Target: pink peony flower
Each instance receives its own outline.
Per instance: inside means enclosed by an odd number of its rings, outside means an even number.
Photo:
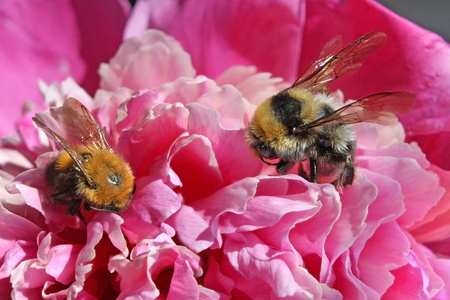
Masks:
[[[68,96],[77,98],[92,112],[113,148],[129,162],[136,178],[136,189],[130,205],[122,214],[82,210],[88,225],[65,213],[68,208],[49,202],[50,188],[45,179],[45,171],[61,148],[31,124],[32,110],[27,110],[17,126],[19,136],[4,138],[0,150],[0,209],[2,228],[0,235],[0,295],[7,298],[77,298],[84,299],[140,297],[151,299],[359,299],[447,298],[450,280],[448,243],[450,239],[446,215],[450,207],[450,179],[445,160],[429,149],[422,150],[419,135],[440,134],[445,130],[431,120],[437,118],[446,123],[444,111],[448,106],[440,76],[429,86],[418,81],[419,76],[425,77],[442,71],[424,59],[435,60],[417,44],[435,39],[434,46],[426,50],[445,54],[448,46],[433,35],[400,18],[371,1],[344,1],[312,2],[250,2],[240,3],[212,1],[207,2],[139,1],[127,24],[125,40],[113,58],[99,67],[100,85],[92,98],[76,77],[42,87],[46,107],[60,106]],[[313,184],[295,174],[277,175],[273,167],[263,165],[246,144],[244,131],[257,105],[295,80],[300,68],[311,61],[328,39],[340,33],[349,40],[375,29],[381,29],[389,35],[386,47],[372,55],[358,74],[335,82],[337,99],[357,98],[372,92],[397,89],[418,93],[418,106],[393,127],[362,123],[355,126],[358,140],[356,181],[341,192],[329,184]],[[39,112],[51,126],[57,126],[57,115]],[[436,111],[426,110],[427,96],[435,98]],[[266,32],[266,39],[256,38],[262,30]],[[414,35],[423,37],[411,44]],[[415,126],[418,119],[423,126]]]

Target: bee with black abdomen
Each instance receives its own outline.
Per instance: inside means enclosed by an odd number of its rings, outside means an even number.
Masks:
[[[114,152],[107,141],[100,127],[88,109],[77,100],[69,97],[65,102],[60,112],[62,116],[62,125],[66,132],[80,141],[80,145],[73,145],[44,124],[38,117],[33,117],[33,122],[61,145],[63,149],[46,170],[46,179],[49,185],[57,191],[49,196],[52,201],[68,206],[68,213],[72,215],[77,214],[82,221],[86,222],[80,210],[82,202],[86,210],[94,209],[102,211],[119,212],[124,210],[129,204],[134,192],[134,176],[128,163],[119,155]]]
[[[406,113],[414,105],[415,99],[413,94],[405,92],[387,92],[374,94],[338,108],[333,97],[326,88],[326,84],[344,75],[352,73],[359,68],[364,58],[386,43],[386,35],[379,31],[374,31],[358,39],[341,50],[341,38],[337,37],[327,43],[317,58],[295,82],[292,86],[266,100],[257,107],[246,132],[248,143],[265,164],[275,165],[278,173],[283,174],[299,162],[299,175],[313,182],[332,182],[335,186],[340,187],[352,184],[355,176],[354,158],[356,149],[356,135],[350,124],[362,122],[371,122],[386,125],[394,124],[397,119],[395,113]],[[267,162],[266,159],[279,159],[276,163]]]

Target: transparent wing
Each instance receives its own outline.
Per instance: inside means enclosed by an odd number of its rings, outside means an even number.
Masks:
[[[406,113],[414,106],[415,100],[415,95],[407,92],[385,92],[371,95],[346,105],[327,115],[303,126],[296,128],[295,132],[300,132],[315,127],[329,125],[352,124],[362,122],[370,122],[385,125],[389,125],[394,124],[397,120],[396,113]]]
[[[49,135],[53,137],[65,150],[70,155],[74,162],[81,172],[87,181],[90,186],[94,186],[94,182],[90,179],[85,171],[84,166],[84,161],[80,154],[77,151],[76,147],[67,141],[52,130],[38,119],[34,116],[32,119],[36,126],[40,128]]]
[[[84,105],[74,98],[69,98],[64,103],[62,110],[62,118],[63,126],[67,134],[81,141],[88,148],[94,147],[96,149],[106,149],[113,153],[113,151],[106,139],[103,132],[89,110]]]
[[[318,88],[323,89],[327,83],[336,79],[344,75],[350,74],[359,69],[365,57],[384,45],[386,41],[386,35],[380,31],[375,31],[361,37],[341,50],[342,44],[342,40],[340,36],[329,41],[324,47],[318,57],[292,85],[293,88],[314,89]]]

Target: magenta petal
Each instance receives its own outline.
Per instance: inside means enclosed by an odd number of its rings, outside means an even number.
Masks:
[[[296,63],[300,46],[300,38],[303,21],[304,7],[302,1],[292,2],[285,1],[235,2],[207,1],[200,4],[196,1],[186,1],[181,4],[176,1],[168,1],[163,5],[156,1],[138,1],[127,25],[125,37],[138,36],[147,28],[159,29],[175,37],[191,55],[193,64],[198,72],[211,78],[215,78],[232,65],[256,65],[262,70],[268,70],[278,76],[293,80],[296,75]],[[264,31],[264,39],[260,37]]]
[[[435,271],[429,260],[435,260],[434,256],[427,248],[411,239],[411,250],[408,256],[408,263],[400,268],[392,271],[395,277],[394,283],[388,290],[385,295],[386,299],[415,298],[431,298],[443,288],[445,284],[443,280]]]
[[[22,104],[27,100],[31,100],[35,103],[43,103],[38,85],[39,78],[49,84],[56,80],[60,81],[69,76],[73,77],[92,93],[98,86],[99,79],[97,72],[100,62],[109,59],[117,49],[121,41],[125,20],[130,11],[130,6],[124,1],[100,1],[90,4],[82,2],[64,1],[29,4],[7,1],[0,7],[2,24],[0,28],[0,34],[7,42],[1,48],[0,63],[3,71],[0,75],[0,87],[3,95],[2,100],[3,104],[1,119],[4,121],[0,130],[1,135],[12,134],[14,122],[19,118]],[[108,2],[108,9],[104,9],[105,2]]]
[[[223,178],[219,170],[217,161],[208,139],[204,137],[194,135],[186,139],[175,145],[173,154],[170,159],[170,166],[179,177],[182,184],[180,191],[183,195],[184,201],[188,202],[207,196],[224,185]],[[196,176],[192,176],[191,170],[196,169]]]

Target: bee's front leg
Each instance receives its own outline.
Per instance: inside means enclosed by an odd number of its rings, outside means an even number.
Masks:
[[[342,171],[338,179],[333,184],[336,186],[343,187],[352,184],[355,176],[355,168],[353,158],[350,154],[346,157],[346,161],[343,167],[342,166]]]
[[[317,183],[317,160],[313,158],[309,158],[310,170],[310,176],[309,181],[315,183]]]
[[[276,171],[280,174],[284,174],[288,171],[294,166],[295,162],[296,161],[288,161],[280,159],[280,160],[277,164]]]

